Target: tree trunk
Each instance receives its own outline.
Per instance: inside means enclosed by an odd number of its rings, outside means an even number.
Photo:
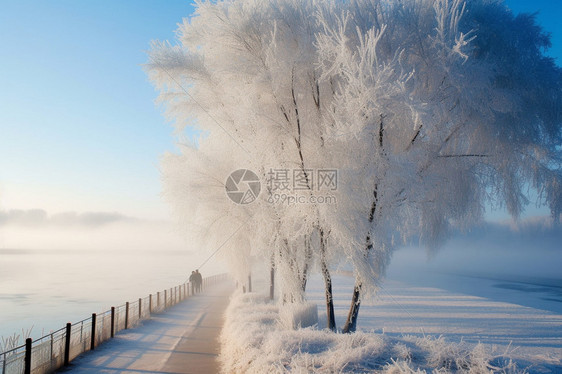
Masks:
[[[325,260],[323,258],[322,263],[322,273],[324,278],[325,286],[326,307],[327,321],[327,328],[334,332],[336,331],[336,325],[335,318],[333,301],[332,284],[330,273]]]
[[[326,307],[327,321],[327,328],[334,332],[337,330],[336,326],[334,309],[333,300],[332,283],[330,274],[326,260],[325,256],[326,252],[326,241],[323,230],[320,230],[321,261],[321,270],[324,278],[325,286]]]
[[[343,333],[351,333],[356,331],[356,325],[359,311],[360,303],[360,293],[362,284],[356,281],[353,294],[350,308],[348,316],[345,324],[342,330]]]
[[[307,277],[308,265],[305,265],[301,279],[301,289],[303,293],[306,291],[307,279]]]
[[[312,256],[312,249],[310,241],[310,239],[305,235],[304,239],[305,255],[303,270],[301,281],[301,286],[303,293],[306,291],[306,287],[308,278],[308,272],[309,266]]]
[[[271,265],[270,272],[270,299],[273,300],[274,298],[275,275],[274,256],[272,255]]]
[[[360,295],[362,284],[357,278],[356,280],[350,308],[346,322],[342,330],[343,333],[350,333],[355,332],[360,305]],[[369,216],[369,223],[372,223],[375,217],[377,211],[378,197],[378,184],[375,184],[373,192],[373,200]],[[366,245],[364,255],[367,259],[368,252],[373,248],[370,232],[366,238]],[[381,119],[379,133],[379,143],[382,150],[383,145],[383,131],[382,114]]]

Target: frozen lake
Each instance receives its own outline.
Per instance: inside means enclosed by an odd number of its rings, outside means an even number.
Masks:
[[[396,252],[387,273],[388,279],[395,280],[423,287],[434,287],[457,293],[483,297],[491,300],[506,302],[562,314],[562,274],[560,270],[562,263],[562,251],[553,248],[528,250],[520,250],[485,248],[461,248],[447,249],[437,254],[433,259],[429,260],[423,250],[416,248],[407,248]]]
[[[0,249],[0,337],[7,337],[16,334],[20,335],[31,328],[31,337],[37,338],[50,331],[62,328],[68,322],[75,322],[124,303],[179,285],[187,279],[191,271],[203,262],[208,254],[195,254],[187,252],[159,250],[149,251],[84,251],[62,250],[18,250]],[[201,271],[204,277],[221,272],[221,268],[210,261]]]

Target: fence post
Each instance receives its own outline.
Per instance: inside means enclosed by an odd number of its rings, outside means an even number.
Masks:
[[[157,292],[157,308],[159,308],[160,296],[160,292]]]
[[[94,350],[95,348],[96,328],[96,313],[93,313],[92,316],[92,320],[91,339],[91,348],[89,349]]]
[[[54,356],[53,358],[54,342],[54,335],[52,332],[50,335],[50,363],[51,367],[53,366],[53,362]]]
[[[139,298],[139,321],[141,320],[142,316],[142,300],[143,299]]]
[[[149,297],[149,318],[152,313],[152,294],[150,294]]]
[[[24,369],[24,373],[27,374],[31,374],[31,357],[32,343],[32,339],[27,337],[25,345],[25,358],[24,365],[25,363]]]
[[[111,338],[113,338],[115,333],[115,307],[111,307],[111,330],[110,334]]]
[[[64,361],[64,366],[68,366],[68,365],[70,361],[70,356],[71,328],[71,323],[67,323],[66,326],[65,346]]]
[[[164,309],[168,308],[167,307],[167,290],[164,290]]]
[[[128,329],[129,310],[129,302],[126,302],[125,319],[125,329]]]
[[[251,274],[249,274],[248,277],[248,292],[252,292],[252,285]]]

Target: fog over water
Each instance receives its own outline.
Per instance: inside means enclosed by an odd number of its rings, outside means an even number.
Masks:
[[[469,294],[555,312],[562,313],[562,274],[559,270],[562,266],[562,229],[558,226],[552,225],[547,218],[532,218],[518,224],[510,223],[485,223],[467,233],[457,233],[438,250],[429,254],[422,248],[411,245],[396,252],[388,271],[388,277],[405,281],[422,286],[436,287],[455,292]]]
[[[164,222],[149,222],[122,218],[100,223],[100,217],[82,217],[82,222],[74,218],[72,226],[59,224],[48,218],[33,222],[29,218],[7,224],[4,213],[4,225],[0,227],[0,336],[21,335],[32,327],[31,336],[35,338],[64,326],[66,322],[75,322],[124,303],[173,287],[185,281],[191,272],[208,257],[208,253],[185,241],[173,226]],[[201,270],[204,276],[224,271],[223,267],[213,258]]]

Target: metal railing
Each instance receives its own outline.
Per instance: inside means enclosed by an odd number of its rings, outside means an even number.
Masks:
[[[137,326],[142,321],[151,318],[152,314],[159,313],[176,304],[186,299],[193,294],[191,284],[187,282],[177,286],[119,306],[98,314],[95,313],[90,317],[73,324],[69,323],[64,327],[35,340],[28,338],[24,344],[0,353],[0,374],[40,374],[49,373],[69,364],[74,358],[87,351],[95,349],[99,344],[112,338],[120,331]],[[229,278],[225,273],[204,278],[202,285],[203,290]]]

